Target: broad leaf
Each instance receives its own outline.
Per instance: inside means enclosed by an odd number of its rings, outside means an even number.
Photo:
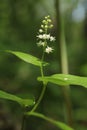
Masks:
[[[24,107],[34,105],[35,101],[34,103],[34,99],[23,99],[12,94],[10,94],[6,92],[0,90],[0,98],[8,100],[14,101],[20,104],[22,106],[26,106]]]
[[[38,58],[26,53],[14,51],[6,50],[6,52],[10,53],[16,56],[24,61],[28,63],[30,63],[37,66],[41,66],[42,63],[40,59],[38,59]],[[45,62],[43,62],[43,66],[46,66],[48,64]]]
[[[74,130],[74,129],[63,123],[59,121],[56,121],[50,118],[45,116],[45,115],[39,113],[33,112],[30,113],[29,111],[28,113],[25,114],[27,115],[31,116],[30,115],[38,117],[50,122],[62,130]]]
[[[65,86],[68,85],[78,85],[83,86],[87,88],[87,77],[83,77],[72,75],[66,74],[68,75],[64,74],[55,74],[51,76],[39,77],[38,79],[39,81],[50,82],[56,84]]]

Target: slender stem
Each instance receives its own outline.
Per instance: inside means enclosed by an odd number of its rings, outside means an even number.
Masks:
[[[41,61],[42,62],[40,68],[42,78],[44,76],[43,69],[43,63],[45,52],[44,53],[44,49],[43,47],[43,52],[42,56]]]
[[[44,95],[46,88],[47,83],[43,82],[43,87],[40,95],[37,101],[37,102],[31,111],[31,112],[35,111],[38,106],[40,103]],[[41,76],[44,77],[43,67],[43,63],[45,52],[46,46],[43,47],[43,52],[41,60],[41,67],[40,65]],[[47,34],[47,28],[45,28],[44,33]],[[44,41],[46,45],[47,43],[46,38]]]
[[[43,88],[39,98],[36,104],[31,111],[31,112],[35,111],[38,106],[40,103],[44,95],[46,89],[46,85],[44,84],[43,83]]]
[[[40,103],[44,95],[46,88],[46,84],[47,83],[43,82],[43,88],[39,97],[38,101],[37,102],[31,111],[31,112],[35,111],[38,106]],[[42,61],[41,67],[40,68],[41,72],[41,76],[44,77],[43,68],[43,64],[44,54],[44,50],[43,48],[43,53],[41,61]]]
[[[62,14],[61,15],[60,10],[61,2],[60,1],[62,0],[55,0],[55,5],[57,17],[57,20],[61,22],[58,23],[61,25],[57,25],[60,27],[60,30],[58,38],[61,38],[59,40],[60,44],[59,42],[60,47],[60,51],[61,63],[61,69],[62,73],[67,74],[68,74],[68,61],[67,52],[65,39],[64,26],[64,20]],[[68,123],[68,125],[72,126],[73,125],[72,116],[72,110],[70,98],[70,87],[69,86],[65,86],[64,88],[63,86],[63,92],[65,100],[65,104],[66,108],[65,117]]]

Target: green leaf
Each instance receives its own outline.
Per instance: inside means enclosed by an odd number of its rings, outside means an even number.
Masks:
[[[54,84],[66,86],[67,85],[78,85],[83,86],[87,88],[87,77],[83,77],[72,75],[66,74],[68,75],[64,74],[55,74],[51,76],[39,77],[38,78],[39,81],[48,82],[54,83]]]
[[[14,51],[6,50],[6,52],[10,53],[16,56],[24,61],[28,63],[30,63],[37,66],[41,66],[42,63],[40,59],[29,54],[21,52]],[[49,63],[44,62],[43,61],[43,66],[45,66]]]
[[[34,99],[23,99],[12,94],[10,94],[6,92],[0,90],[0,98],[8,100],[14,101],[20,104],[22,106],[26,106],[24,107],[34,105],[35,101],[34,103]]]
[[[35,112],[27,112],[26,115],[29,115],[30,117],[30,115],[38,117],[50,122],[51,123],[53,124],[62,130],[74,130],[74,129],[63,123],[59,121],[56,121],[50,118],[45,116],[45,115]]]

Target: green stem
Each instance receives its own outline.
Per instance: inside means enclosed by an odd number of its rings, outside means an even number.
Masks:
[[[40,103],[44,95],[46,89],[46,85],[44,84],[43,83],[43,88],[39,98],[37,102],[31,111],[32,112],[36,110],[36,109]]]
[[[64,20],[62,14],[60,12],[61,0],[55,0],[55,5],[56,9],[57,19],[58,20],[60,25],[57,25],[60,27],[59,34],[58,38],[61,38],[59,40],[60,50],[61,64],[61,69],[62,73],[67,74],[68,74],[68,61],[67,52],[65,39],[64,26]],[[63,86],[63,92],[65,100],[65,104],[66,108],[65,117],[67,121],[68,125],[72,126],[73,125],[72,114],[72,110],[70,98],[70,87],[69,86],[65,86],[64,88]]]
[[[47,85],[44,81],[43,84],[43,88],[37,102],[31,111],[32,112],[36,110],[36,109],[40,103],[44,95],[46,89],[46,85]],[[43,63],[44,59],[45,51],[46,46],[43,47],[43,52],[41,60],[41,67],[40,65],[41,76],[44,77],[43,67]],[[45,29],[45,34],[47,34],[47,29]],[[46,38],[44,42],[47,44]]]
[[[45,52],[44,53],[45,48],[43,46],[43,52],[41,60],[42,63],[40,67],[41,74],[42,78],[44,76],[43,69],[43,63]]]
[[[39,98],[37,102],[31,111],[31,112],[35,111],[38,106],[40,103],[44,95],[46,88],[46,84],[47,83],[43,82],[43,88],[39,97]],[[42,61],[41,59],[42,63],[40,68],[41,72],[41,76],[43,77],[44,76],[43,69],[43,65],[44,53],[44,48],[43,50]]]

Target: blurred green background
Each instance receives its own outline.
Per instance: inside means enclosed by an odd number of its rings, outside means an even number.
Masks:
[[[44,18],[44,16],[50,15],[53,21],[54,27],[52,31],[53,36],[57,36],[57,27],[60,28],[58,24],[58,18],[56,21],[56,0],[0,0],[0,58],[0,89],[26,98],[33,96],[37,99],[41,92],[42,84],[37,81],[37,77],[41,74],[39,68],[35,67],[20,60],[16,57],[12,55],[3,52],[3,50],[15,50],[25,52],[33,55],[40,58],[42,53],[41,49],[37,47],[36,42],[37,44],[37,33],[40,27],[41,22]],[[64,18],[65,26],[65,34],[67,46],[67,50],[69,63],[69,73],[83,76],[87,76],[87,0],[61,0],[61,11]],[[37,111],[44,113],[44,114],[57,120],[64,121],[64,109],[63,102],[64,104],[64,99],[61,87],[51,84],[49,84],[46,91],[44,98]],[[87,89],[80,86],[71,86],[71,98],[73,113],[74,126],[76,130],[87,130]],[[21,124],[21,109],[17,104],[10,101],[0,100],[0,130],[20,130]],[[46,75],[50,75],[56,73],[61,73],[60,66],[60,58],[59,43],[57,39],[53,46],[54,46],[54,53],[50,54],[51,55],[46,55],[45,60],[51,64],[46,68],[45,73]],[[58,128],[47,122],[37,118],[33,117],[28,117],[26,124],[26,130],[42,130],[46,129],[51,130],[58,130]]]

